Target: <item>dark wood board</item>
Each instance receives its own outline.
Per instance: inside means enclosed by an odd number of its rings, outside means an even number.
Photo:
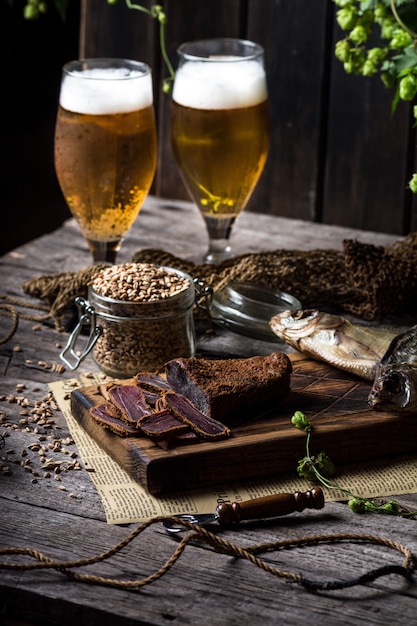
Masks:
[[[314,426],[313,453],[325,449],[336,464],[364,461],[417,450],[417,418],[413,415],[397,415],[373,411],[366,403],[371,384],[325,364],[307,359],[294,360],[290,394],[274,408],[260,416],[252,416],[239,426],[231,427],[232,436],[228,439],[215,442],[201,442],[164,449],[145,437],[122,438],[96,424],[89,415],[90,406],[104,402],[97,386],[73,391],[71,401],[72,413],[78,422],[103,449],[152,494],[166,493],[182,489],[188,489],[294,471],[298,460],[305,455],[305,434],[291,425],[291,417],[296,410],[302,410]]]

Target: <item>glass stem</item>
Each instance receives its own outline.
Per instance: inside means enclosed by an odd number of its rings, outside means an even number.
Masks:
[[[212,216],[203,215],[209,239],[209,247],[204,260],[205,263],[216,264],[224,260],[233,256],[229,241],[230,236],[236,217],[220,218]]]
[[[108,242],[101,241],[97,241],[87,240],[89,248],[92,254],[94,264],[105,263],[111,264],[115,264],[118,251],[119,251],[121,246],[122,240],[106,241]]]

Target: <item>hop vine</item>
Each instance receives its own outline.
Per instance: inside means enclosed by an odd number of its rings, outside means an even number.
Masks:
[[[412,512],[401,509],[397,502],[393,500],[381,503],[374,499],[360,497],[354,494],[349,490],[341,487],[333,480],[336,470],[335,465],[324,450],[314,455],[310,453],[310,445],[312,433],[312,425],[302,411],[296,411],[291,419],[292,425],[306,433],[306,455],[298,462],[297,471],[299,476],[313,482],[317,482],[328,489],[335,490],[342,492],[348,500],[348,505],[351,510],[356,513],[360,513],[371,512],[395,515],[403,517],[413,518],[417,515],[417,511]]]
[[[417,7],[414,0],[332,0],[338,8],[336,12],[336,21],[345,35],[335,45],[335,56],[342,64],[346,72],[368,77],[379,74],[384,86],[395,89],[393,109],[397,106],[399,100],[412,101],[417,97],[417,31]],[[374,45],[376,41],[380,45]]]

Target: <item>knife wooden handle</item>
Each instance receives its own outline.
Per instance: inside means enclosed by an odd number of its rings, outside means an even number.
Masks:
[[[324,507],[324,496],[320,486],[305,492],[284,493],[258,498],[240,503],[235,502],[231,503],[222,503],[217,506],[216,511],[217,522],[224,527],[240,521],[274,517],[290,514],[297,511],[300,512],[307,508],[314,509],[320,509]]]

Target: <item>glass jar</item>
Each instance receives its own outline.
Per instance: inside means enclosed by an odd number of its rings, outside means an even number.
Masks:
[[[174,272],[189,281],[186,288],[172,296],[152,301],[132,301],[120,300],[100,295],[89,285],[88,302],[82,298],[75,299],[79,312],[79,321],[61,355],[61,359],[72,369],[76,368],[92,349],[93,358],[102,371],[111,377],[120,378],[129,378],[141,371],[162,371],[166,362],[174,358],[194,356],[196,344],[193,311],[193,307],[199,297],[204,296],[191,277],[181,271],[165,267],[165,271]],[[89,326],[89,335],[84,349],[79,356],[75,351],[75,344],[85,326]],[[67,360],[67,352],[74,358],[74,364]]]
[[[295,297],[285,292],[278,290],[273,290],[258,284],[244,281],[232,280],[221,290],[214,293],[209,310],[211,318],[215,323],[232,331],[249,337],[266,341],[282,343],[281,339],[272,331],[269,324],[272,317],[283,311],[301,309],[301,302]]]

